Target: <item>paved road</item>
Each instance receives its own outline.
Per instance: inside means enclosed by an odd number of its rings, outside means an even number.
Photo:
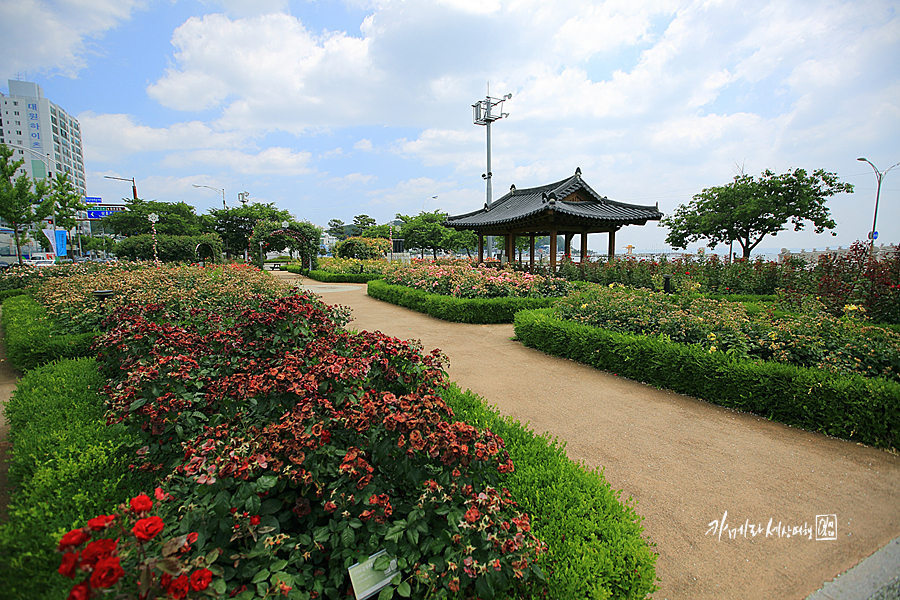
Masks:
[[[569,457],[603,469],[608,482],[638,503],[647,538],[656,545],[660,589],[654,599],[735,600],[802,599],[900,535],[900,457],[894,454],[786,426],[615,376],[580,364],[545,355],[515,342],[512,325],[470,325],[449,323],[369,298],[363,285],[322,285],[307,279],[302,283],[329,303],[351,306],[355,320],[348,327],[422,341],[426,349],[439,348],[450,358],[450,379],[482,396],[506,414],[566,440]],[[836,539],[816,541],[816,515],[834,515]],[[777,535],[774,529],[778,526],[805,527],[810,535]],[[728,528],[721,537],[711,524],[724,520]],[[762,526],[755,537],[746,525]],[[744,530],[732,538],[728,532],[743,526]]]

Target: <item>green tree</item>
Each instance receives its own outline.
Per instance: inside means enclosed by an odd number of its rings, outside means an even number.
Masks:
[[[76,217],[77,213],[88,209],[80,193],[77,192],[69,178],[67,173],[57,173],[52,183],[50,197],[54,204],[54,217],[56,226],[67,231],[74,229],[77,223]],[[68,255],[73,256],[74,245],[70,244],[68,250]]]
[[[802,168],[778,175],[766,169],[758,179],[748,175],[736,175],[733,182],[726,185],[705,189],[694,197],[691,203],[679,206],[673,215],[663,218],[660,223],[670,229],[665,241],[675,248],[686,248],[688,243],[706,239],[708,247],[713,248],[720,243],[738,242],[743,250],[743,258],[748,259],[752,250],[768,235],[775,235],[791,223],[795,231],[803,230],[806,220],[815,224],[815,233],[836,227],[825,204],[825,199],[838,193],[852,193],[853,185],[839,182],[837,175],[820,169],[810,175]]]
[[[363,236],[368,229],[376,225],[376,219],[364,214],[362,215],[358,215],[354,217],[354,221],[352,227],[351,235],[357,237]]]
[[[442,243],[443,247],[455,253],[465,251],[468,257],[472,258],[473,252],[477,251],[478,240],[477,235],[473,230],[456,230],[448,228]]]
[[[41,221],[49,216],[53,209],[53,200],[48,194],[46,181],[31,180],[25,173],[15,177],[16,171],[24,164],[24,160],[12,161],[14,150],[0,143],[0,218],[13,230],[16,247],[18,262],[22,264],[21,244],[27,237],[26,230],[32,225]]]
[[[232,208],[213,209],[209,211],[215,221],[214,231],[219,234],[223,241],[225,250],[229,255],[240,255],[250,247],[250,239],[253,235],[254,229],[259,221],[270,221],[279,225],[282,221],[293,221],[294,217],[287,211],[275,208],[273,203],[265,204],[254,203],[250,205]]]
[[[423,258],[426,250],[431,252],[436,259],[438,250],[445,250],[449,249],[445,244],[448,234],[452,235],[451,230],[443,225],[446,220],[447,214],[436,210],[429,213],[423,212],[414,217],[397,214],[397,218],[402,222],[400,237],[404,239],[406,248],[419,250]]]
[[[336,219],[331,219],[328,223],[327,233],[328,233],[341,241],[349,237],[347,229],[349,227],[353,227],[345,224],[342,220]]]
[[[383,224],[381,225],[374,225],[367,228],[360,236],[361,237],[390,239],[391,233],[391,226],[388,224]],[[393,232],[399,236],[399,229],[395,225]]]
[[[157,233],[162,235],[185,236],[192,236],[199,235],[204,232],[201,219],[194,211],[194,207],[183,202],[171,203],[138,199],[125,199],[128,210],[114,213],[100,220],[104,229],[111,230],[121,236],[128,236],[151,234],[152,228],[148,216],[152,213],[158,214],[159,219],[156,226]]]

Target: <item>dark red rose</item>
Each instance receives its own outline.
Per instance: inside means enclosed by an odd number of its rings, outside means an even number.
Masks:
[[[79,546],[91,538],[90,534],[81,529],[77,529],[69,532],[62,537],[58,547],[59,552],[65,550],[66,548]]]
[[[64,555],[60,566],[58,572],[65,577],[72,579],[74,579],[76,569],[78,565],[79,554],[77,553],[69,552]]]
[[[150,517],[138,520],[132,530],[133,534],[140,540],[144,541],[148,541],[152,539],[164,529],[165,525],[162,519],[157,516]]]
[[[89,520],[87,526],[93,531],[101,531],[109,527],[111,523],[115,520],[115,515],[100,515]]]
[[[256,515],[250,517],[250,521],[251,525],[255,526],[260,524],[260,516]]]
[[[190,588],[195,591],[201,591],[207,589],[212,579],[212,572],[204,568],[198,570],[193,572],[190,577]]]
[[[170,585],[172,581],[172,576],[167,573],[163,573],[160,580],[160,585],[163,590],[167,590]]]
[[[183,600],[187,596],[189,589],[189,578],[185,575],[181,575],[172,581],[168,588],[169,597],[175,600]]]
[[[81,561],[83,565],[94,566],[99,560],[111,557],[116,552],[117,540],[102,538],[89,543],[81,555]]]
[[[82,582],[74,586],[69,593],[67,600],[88,600],[90,596],[90,587],[88,581],[82,581]]]
[[[93,588],[107,588],[113,585],[124,575],[124,571],[121,566],[119,557],[108,557],[98,561],[90,578],[90,583]]]
[[[149,497],[145,494],[140,494],[131,500],[130,506],[133,511],[137,513],[142,513],[150,511],[152,508],[153,504]]]

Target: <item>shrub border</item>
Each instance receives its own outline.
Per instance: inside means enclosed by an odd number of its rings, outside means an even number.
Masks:
[[[54,335],[44,307],[28,295],[17,295],[3,301],[2,326],[8,357],[13,367],[23,372],[56,359],[84,357],[92,355],[91,346],[96,334],[92,333],[61,335]]]
[[[559,319],[546,309],[517,313],[515,319],[515,332],[518,339],[528,346],[552,355],[570,359],[656,386],[692,396],[723,406],[759,415],[789,425],[886,449],[900,448],[900,384],[880,378],[867,378],[856,375],[840,375],[824,371],[753,359],[736,359],[719,352],[711,353],[697,346],[673,343],[658,337],[624,334]]]
[[[368,283],[367,293],[374,298],[427,314],[439,319],[454,322],[477,324],[491,324],[512,323],[515,315],[518,311],[550,307],[558,298],[529,298],[513,297],[482,299],[467,299],[429,293],[418,289],[389,284],[381,280],[373,280]]]

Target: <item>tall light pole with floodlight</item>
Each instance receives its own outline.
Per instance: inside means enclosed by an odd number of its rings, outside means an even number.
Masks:
[[[227,209],[226,200],[226,194],[224,189],[222,189],[207,185],[191,184],[196,188],[207,188],[219,192],[222,196],[223,205],[223,209]]]
[[[116,180],[128,181],[132,182],[133,186],[133,199],[138,201],[138,192],[136,187],[136,183],[134,178],[125,178],[110,176],[104,176],[104,178]]]
[[[881,185],[883,177],[891,170],[896,167],[900,166],[900,162],[893,165],[884,171],[879,171],[875,165],[865,157],[861,157],[856,160],[868,163],[873,169],[876,175],[877,181],[876,201],[875,206],[872,229],[869,234],[869,237],[871,241],[870,253],[874,255],[874,245],[877,234],[876,227]]]

